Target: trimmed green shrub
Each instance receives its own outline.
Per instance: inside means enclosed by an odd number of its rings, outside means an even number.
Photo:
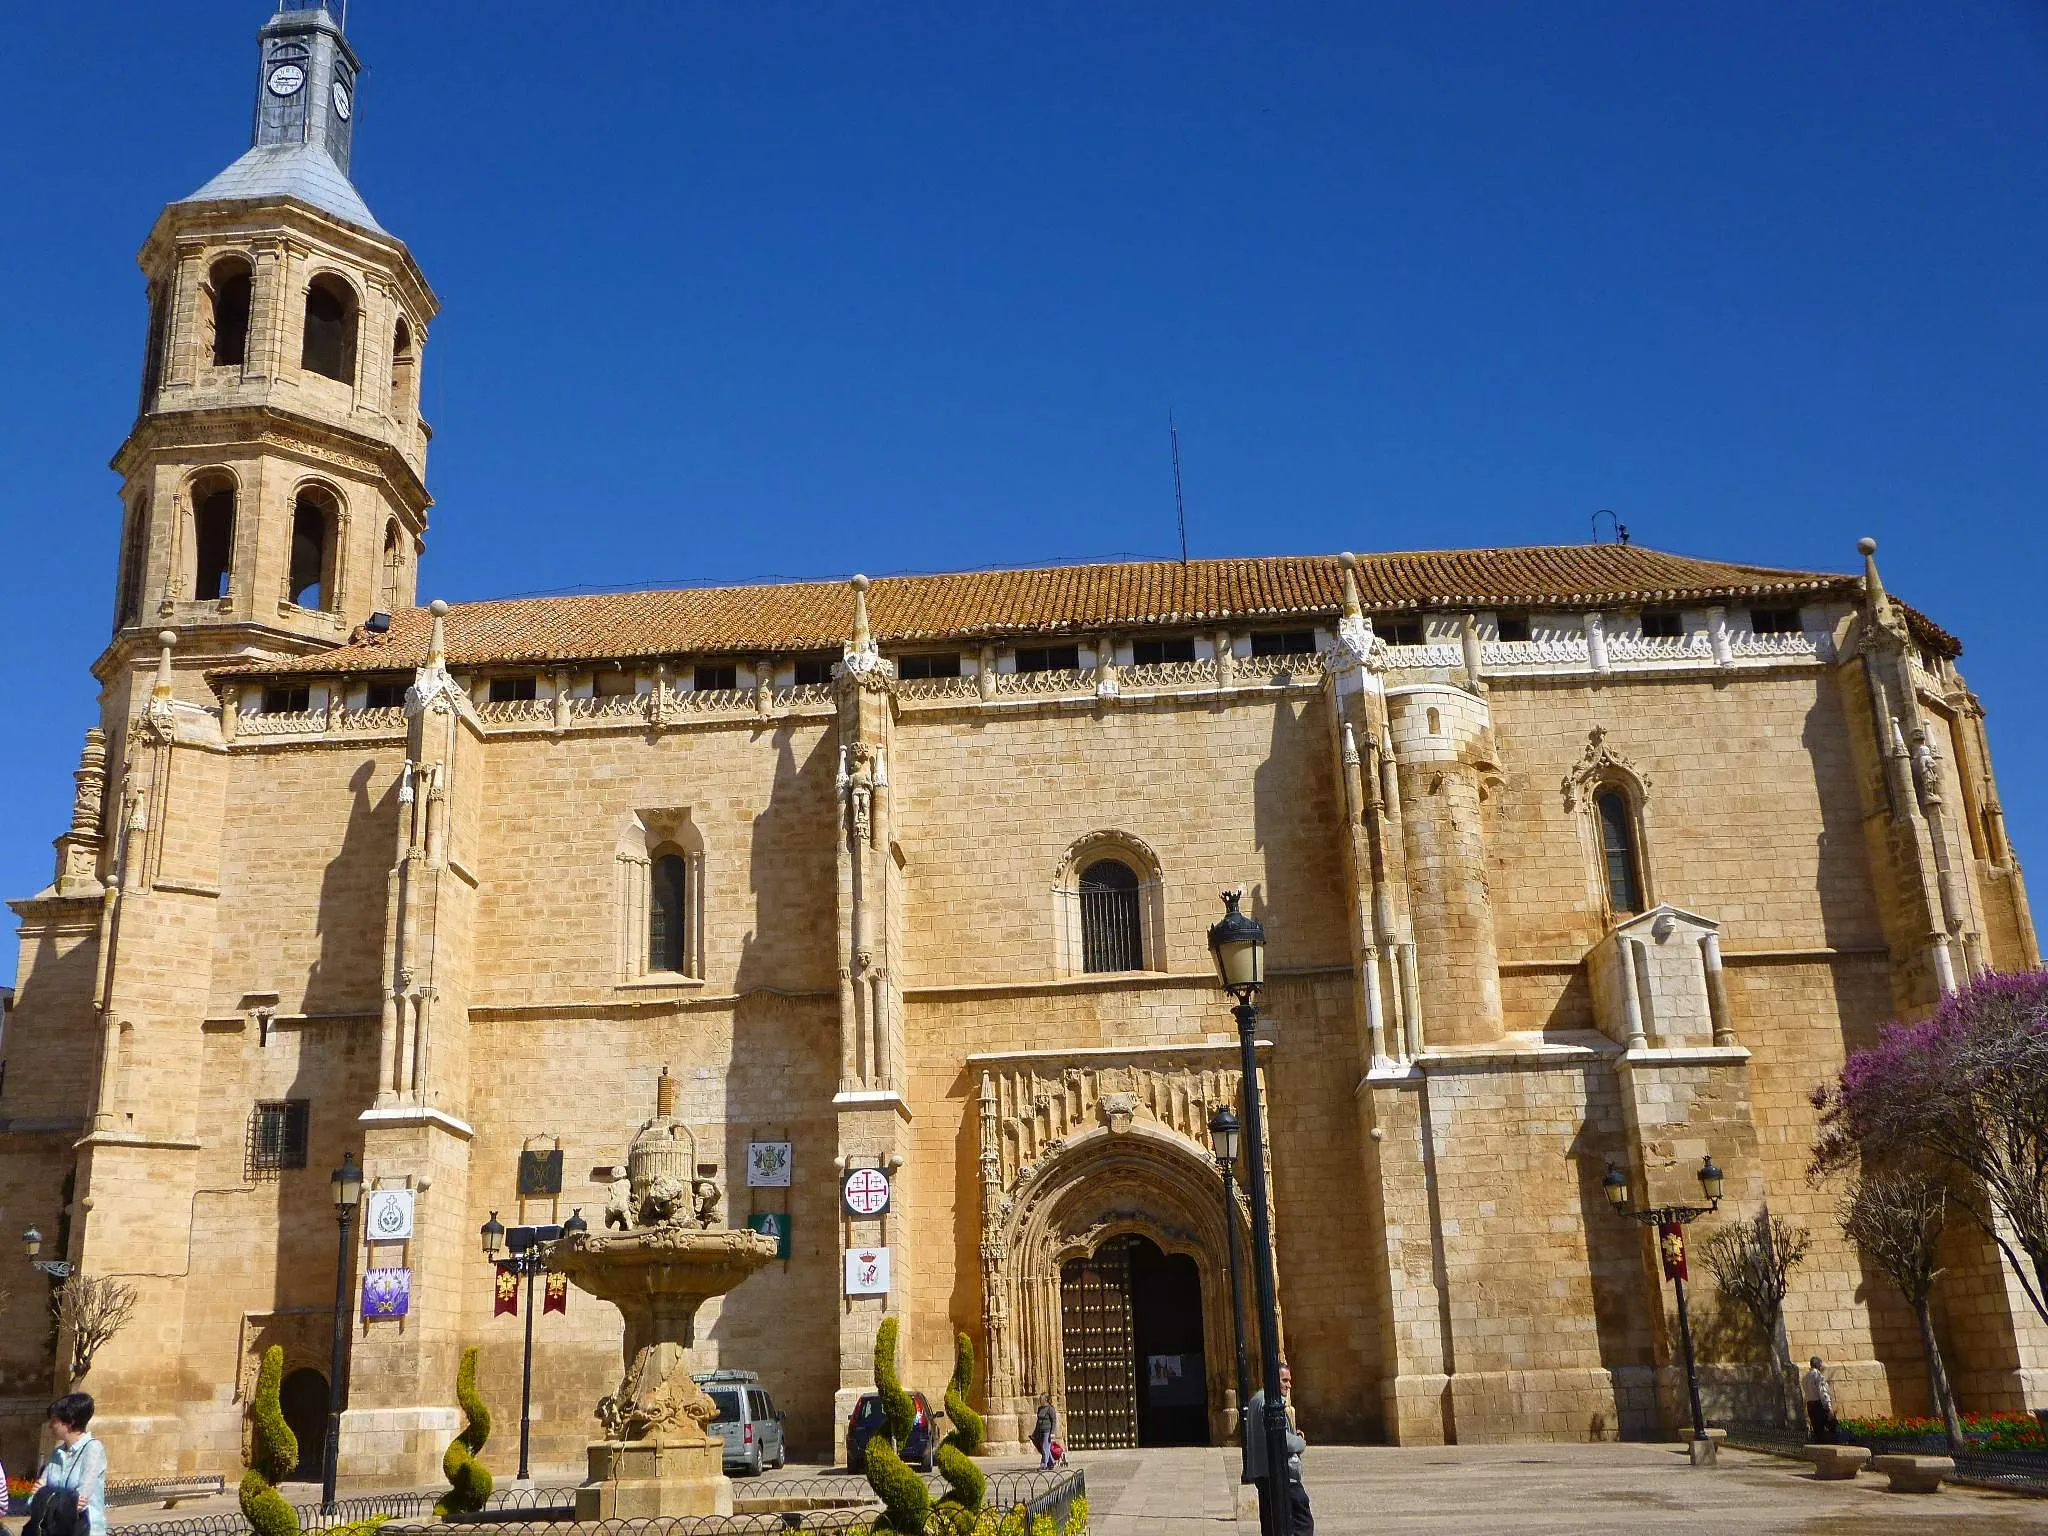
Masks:
[[[902,1536],[922,1536],[931,1514],[930,1492],[921,1478],[901,1458],[899,1452],[915,1424],[915,1403],[901,1385],[896,1366],[899,1321],[893,1317],[884,1320],[877,1334],[874,1358],[875,1382],[884,1410],[885,1422],[869,1440],[864,1453],[864,1469],[869,1482],[883,1502],[887,1525]]]
[[[255,1426],[249,1466],[238,1489],[238,1503],[255,1536],[300,1536],[298,1515],[272,1485],[294,1471],[300,1458],[297,1438],[282,1415],[279,1397],[283,1371],[283,1350],[273,1345],[262,1356],[251,1412]]]
[[[970,1513],[980,1511],[986,1495],[986,1477],[970,1458],[981,1446],[985,1425],[966,1399],[973,1382],[973,1348],[967,1333],[956,1333],[955,1367],[943,1401],[953,1428],[938,1450],[936,1461],[949,1489],[941,1504],[955,1505]]]
[[[483,1508],[494,1486],[492,1475],[477,1457],[489,1439],[492,1426],[491,1412],[476,1389],[477,1347],[471,1346],[462,1353],[458,1371],[457,1398],[467,1420],[464,1430],[451,1442],[444,1455],[442,1468],[451,1488],[435,1506],[436,1517],[445,1520],[452,1514],[471,1513]]]

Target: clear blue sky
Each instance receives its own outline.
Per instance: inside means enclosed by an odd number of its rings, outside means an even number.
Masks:
[[[353,0],[349,31],[369,65],[358,112],[356,180],[380,221],[409,242],[446,305],[425,354],[434,508],[422,597],[1041,562],[1175,549],[1166,413],[1182,424],[1191,550],[1208,555],[1585,540],[1595,508],[1617,508],[1641,542],[1707,556],[1848,570],[1859,534],[1878,535],[1889,584],[1965,638],[1967,675],[1987,703],[2012,829],[2047,901],[2041,498],[2048,447],[2048,9],[2011,0],[1910,4],[1227,5],[1214,3],[489,5]],[[10,5],[0,21],[0,144],[6,145],[0,442],[6,536],[0,599],[12,635],[0,893],[25,896],[47,882],[112,604],[119,504],[107,462],[132,419],[145,309],[133,256],[162,203],[192,191],[246,146],[261,0],[181,0],[176,5]]]

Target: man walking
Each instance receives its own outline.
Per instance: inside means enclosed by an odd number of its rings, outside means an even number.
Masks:
[[[1819,1444],[1833,1443],[1836,1437],[1837,1425],[1830,1386],[1819,1355],[1810,1358],[1809,1368],[1802,1375],[1802,1388],[1813,1442]]]

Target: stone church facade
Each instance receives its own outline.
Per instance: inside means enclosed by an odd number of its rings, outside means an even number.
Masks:
[[[123,483],[113,632],[51,886],[20,901],[21,965],[0,1080],[0,1209],[58,1259],[135,1285],[140,1306],[87,1378],[121,1472],[228,1468],[240,1454],[255,1358],[281,1344],[302,1415],[324,1408],[337,1250],[327,1171],[353,1152],[374,1188],[412,1192],[412,1236],[345,1247],[352,1298],[369,1266],[409,1272],[408,1315],[350,1324],[343,1478],[434,1483],[467,1344],[502,1425],[517,1417],[522,1319],[496,1316],[480,1224],[596,1220],[664,1066],[730,1219],[782,1216],[791,1253],[701,1318],[702,1364],[760,1370],[802,1456],[832,1453],[886,1313],[904,1318],[908,1381],[937,1399],[958,1330],[976,1341],[993,1435],[1015,1442],[1039,1392],[1059,1398],[1079,1444],[1223,1439],[1235,1393],[1224,1197],[1204,1125],[1242,1093],[1234,1030],[1203,944],[1230,886],[1271,935],[1260,1041],[1283,1334],[1311,1438],[1419,1443],[1660,1435],[1678,1422],[1675,1326],[1647,1236],[1608,1212],[1599,1181],[1617,1163],[1642,1199],[1687,1199],[1704,1153],[1726,1168],[1725,1219],[1768,1205],[1815,1231],[1787,1308],[1794,1350],[1828,1357],[1845,1410],[1923,1411],[1914,1323],[1834,1232],[1831,1193],[1806,1184],[1812,1088],[1878,1025],[1980,972],[2040,961],[1959,643],[1883,588],[1872,547],[1854,574],[1785,572],[1618,545],[1151,563],[418,607],[428,502],[419,368],[438,301],[404,245],[378,225],[347,177],[357,58],[326,9],[291,3],[262,30],[252,150],[159,219],[140,255],[151,308],[141,412],[114,463]],[[2048,1340],[1988,1245],[1956,1232],[1940,1325],[1965,1405],[2048,1405]],[[619,1367],[619,1319],[581,1295],[535,1322],[535,1464],[571,1470]],[[40,1281],[6,1287],[0,1387],[14,1457],[61,1376]],[[1759,1395],[1758,1345],[1696,1285],[1711,1412]],[[886,1213],[850,1216],[840,1179],[864,1167],[890,1176]],[[520,1154],[561,1152],[561,1193],[520,1194]],[[849,1294],[848,1255],[887,1248],[887,1293]],[[749,1184],[749,1147],[787,1143],[788,1186]]]

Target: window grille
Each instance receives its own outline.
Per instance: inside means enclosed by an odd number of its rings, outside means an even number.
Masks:
[[[942,653],[925,653],[905,655],[897,658],[898,677],[905,680],[915,680],[941,678],[957,678],[962,676],[961,656],[956,652]]]
[[[531,675],[492,678],[489,683],[488,701],[494,703],[536,700],[537,694],[537,679]]]
[[[1756,634],[1787,634],[1798,633],[1802,629],[1800,611],[1796,608],[1756,608],[1751,610],[1751,631]]]
[[[1682,614],[1675,612],[1645,612],[1641,617],[1642,633],[1646,639],[1681,639],[1684,632]]]
[[[305,685],[266,687],[263,691],[263,710],[265,714],[288,713],[304,713],[310,709],[310,687]]]
[[[737,669],[734,663],[697,664],[693,673],[693,686],[698,692],[731,691],[737,687]]]
[[[1309,630],[1256,631],[1251,636],[1251,653],[1254,657],[1303,655],[1312,654],[1317,650],[1315,631]]]
[[[1600,792],[1596,800],[1609,905],[1616,912],[1640,912],[1643,907],[1635,821],[1626,796],[1617,789]]]
[[[1193,637],[1175,637],[1166,639],[1142,640],[1133,643],[1133,663],[1138,666],[1174,663],[1190,663],[1196,660]]]
[[[1078,645],[1060,646],[1018,648],[1015,653],[1017,673],[1030,673],[1079,670]]]
[[[1391,619],[1383,622],[1376,622],[1376,628],[1381,637],[1391,646],[1418,646],[1425,643],[1424,627],[1420,619]]]
[[[1090,973],[1134,971],[1144,969],[1139,878],[1128,865],[1114,859],[1101,859],[1082,870],[1079,890],[1083,944],[1083,970]]]
[[[247,1157],[250,1176],[273,1176],[281,1170],[307,1167],[309,1100],[288,1100],[259,1102],[254,1106],[249,1125]]]
[[[651,897],[649,905],[649,971],[681,973],[686,970],[687,892],[686,865],[681,855],[670,853],[655,859],[651,866]]]

